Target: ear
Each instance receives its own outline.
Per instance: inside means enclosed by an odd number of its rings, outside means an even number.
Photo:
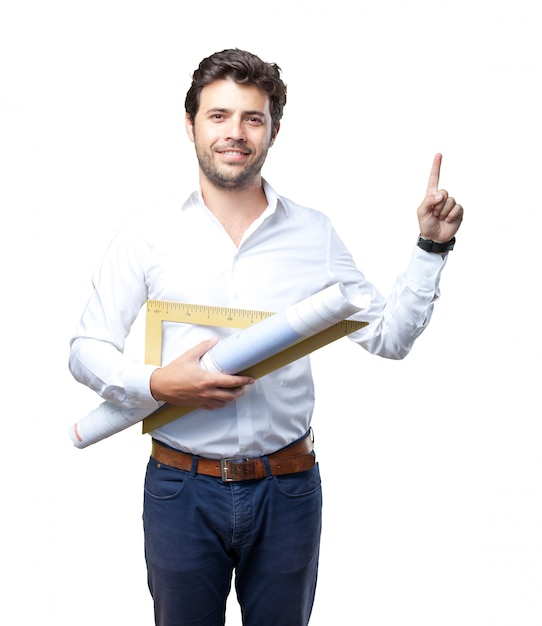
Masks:
[[[273,145],[280,129],[280,122],[272,135],[270,143],[270,147]]]
[[[187,112],[185,115],[185,126],[186,130],[189,140],[193,142],[195,141],[193,124]]]

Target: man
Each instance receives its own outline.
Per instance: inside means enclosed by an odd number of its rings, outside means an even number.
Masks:
[[[438,294],[440,274],[463,217],[463,208],[438,185],[441,155],[435,157],[425,198],[417,211],[421,236],[408,267],[386,299],[365,279],[323,213],[300,206],[278,195],[262,177],[261,169],[278,133],[287,93],[278,68],[243,50],[225,50],[202,60],[186,98],[186,128],[199,162],[199,188],[180,206],[162,213],[136,216],[116,235],[94,279],[94,290],[71,345],[70,368],[75,377],[118,406],[156,409],[163,403],[195,407],[194,411],[152,432],[153,446],[145,481],[144,524],[149,587],[154,599],[156,625],[216,626],[222,624],[233,571],[245,626],[302,626],[309,622],[316,584],[321,524],[321,487],[310,434],[314,396],[308,356],[255,381],[249,377],[206,372],[199,360],[228,330],[176,323],[164,324],[162,367],[137,363],[123,355],[124,339],[146,299],[168,300],[227,307],[279,311],[339,281],[370,297],[370,305],[357,316],[370,324],[349,337],[374,354],[393,359],[404,358],[429,321]]]

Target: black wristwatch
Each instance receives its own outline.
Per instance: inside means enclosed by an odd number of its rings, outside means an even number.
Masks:
[[[418,238],[417,245],[424,250],[428,252],[437,253],[444,253],[449,251],[453,249],[456,241],[455,236],[449,241],[444,243],[438,242],[433,241],[425,238],[420,235]]]

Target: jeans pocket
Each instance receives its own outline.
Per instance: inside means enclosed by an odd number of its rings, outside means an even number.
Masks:
[[[146,496],[156,500],[168,500],[176,498],[185,488],[187,472],[159,463],[151,458],[148,464],[145,477],[144,491]]]
[[[312,469],[306,471],[274,477],[275,484],[277,488],[282,494],[291,498],[299,498],[313,494],[321,489],[321,479],[317,462]]]

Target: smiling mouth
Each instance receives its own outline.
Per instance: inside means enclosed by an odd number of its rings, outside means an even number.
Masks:
[[[227,156],[237,157],[238,156],[247,156],[250,154],[249,152],[233,150],[224,150],[220,151],[216,151],[220,154]]]
[[[251,150],[247,149],[245,146],[235,145],[230,145],[228,146],[218,147],[214,150],[220,154],[227,157],[233,157],[231,158],[248,156],[251,154]]]

